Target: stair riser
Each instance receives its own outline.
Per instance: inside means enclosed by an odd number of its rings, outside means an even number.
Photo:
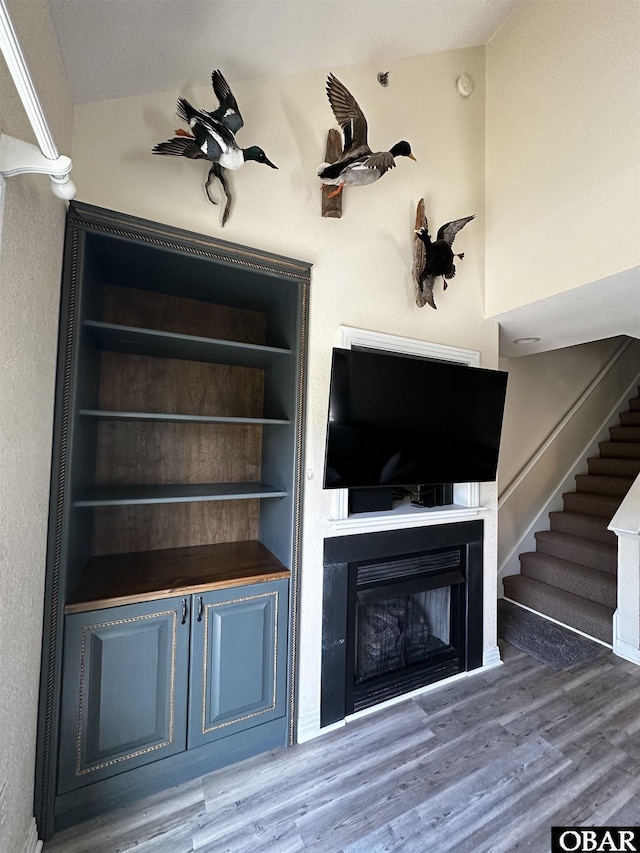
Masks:
[[[612,629],[613,611],[610,619],[596,618],[588,613],[583,613],[575,609],[572,602],[566,602],[558,595],[558,591],[551,588],[534,590],[521,588],[518,584],[518,576],[504,578],[504,588],[506,597],[586,634],[608,644],[612,643]]]
[[[583,540],[584,547],[568,545],[562,542],[557,542],[552,539],[540,537],[536,533],[536,549],[538,553],[565,560],[614,575],[617,575],[617,551],[613,548],[611,554],[604,554],[594,549],[589,549],[589,540]]]
[[[613,458],[593,457],[588,460],[588,470],[590,475],[613,477],[634,478],[640,474],[640,459],[621,459]]]
[[[633,398],[629,400],[629,409],[632,411],[640,411],[640,398]]]
[[[599,443],[599,450],[601,457],[606,458],[633,459],[640,459],[640,443],[634,442],[610,441],[612,442],[603,442]]]
[[[613,477],[584,475],[579,475],[575,477],[576,491],[596,495],[602,495],[623,498],[629,490],[633,482],[632,478]]]
[[[596,496],[588,494],[578,493],[567,493],[563,495],[563,503],[564,507],[567,511],[602,517],[610,521],[621,503],[621,499],[605,496]]]
[[[556,589],[561,589],[581,597],[613,609],[617,606],[617,590],[615,577],[602,573],[602,578],[587,577],[582,574],[578,567],[574,570],[559,570],[552,564],[547,562],[542,554],[532,553],[521,555],[522,574]]]
[[[620,425],[625,427],[630,426],[640,427],[640,411],[630,411],[632,412],[621,413],[619,417]]]
[[[611,441],[618,442],[640,442],[640,427],[622,426],[610,427],[609,432]]]
[[[549,513],[551,530],[578,536],[604,543],[617,545],[617,538],[615,534],[607,529],[607,522],[594,516],[577,515],[567,512],[558,511]]]

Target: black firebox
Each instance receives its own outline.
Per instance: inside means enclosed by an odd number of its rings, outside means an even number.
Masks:
[[[321,725],[327,725],[355,712],[456,674],[479,667],[482,661],[482,521],[473,521],[406,530],[325,539],[321,713]]]

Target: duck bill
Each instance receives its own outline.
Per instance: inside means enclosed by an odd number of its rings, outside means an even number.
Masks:
[[[408,157],[414,161],[418,162],[417,161],[417,159],[411,152],[409,155],[408,153]]]
[[[278,167],[274,164],[267,158],[266,157],[264,163],[274,169],[278,169]]]

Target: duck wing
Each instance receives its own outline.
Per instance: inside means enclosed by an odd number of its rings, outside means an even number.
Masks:
[[[244,122],[238,107],[237,103],[225,78],[219,70],[212,71],[212,86],[215,94],[220,104],[219,108],[208,114],[214,119],[222,123],[234,134],[244,126]]]
[[[377,170],[382,175],[388,170],[396,166],[393,155],[389,152],[376,152],[368,157],[365,162],[365,165],[369,168]]]
[[[443,240],[451,246],[458,231],[462,229],[462,227],[475,218],[475,214],[464,218],[449,222],[439,228],[437,235],[437,240]]]
[[[234,135],[228,127],[208,112],[195,109],[185,98],[179,97],[177,104],[177,115],[190,125],[196,144],[208,159],[215,161],[222,155],[237,148]]]
[[[154,154],[182,156],[192,159],[207,159],[203,151],[199,148],[194,139],[187,137],[175,137],[167,141],[159,143],[153,147],[152,152]]]
[[[329,101],[336,120],[342,129],[344,137],[344,153],[350,151],[354,154],[357,150],[361,154],[370,152],[367,141],[368,128],[366,119],[356,100],[349,91],[331,72],[327,79],[326,90]]]

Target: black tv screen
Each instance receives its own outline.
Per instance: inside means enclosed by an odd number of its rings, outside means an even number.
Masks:
[[[373,350],[335,348],[332,361],[324,478],[324,488],[368,488],[384,486],[494,481],[496,477],[507,377],[505,372]]]

